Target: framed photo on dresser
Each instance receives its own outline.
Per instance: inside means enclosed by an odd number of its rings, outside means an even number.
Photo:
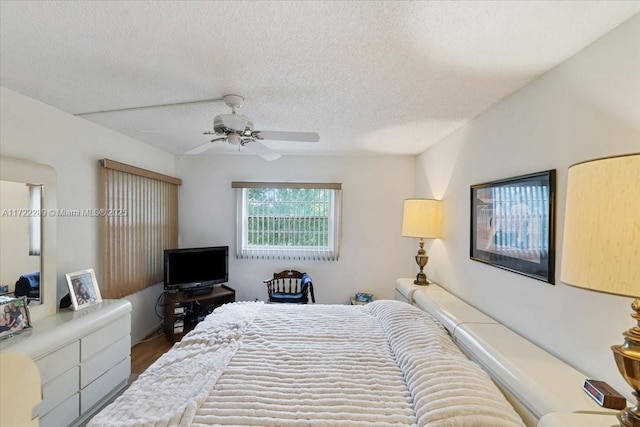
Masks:
[[[6,338],[15,334],[30,330],[32,327],[29,314],[29,309],[27,303],[27,297],[24,296],[19,298],[0,299],[0,339]]]
[[[88,269],[66,274],[66,278],[69,290],[71,300],[74,310],[78,310],[102,301],[99,288],[94,271],[93,269]]]

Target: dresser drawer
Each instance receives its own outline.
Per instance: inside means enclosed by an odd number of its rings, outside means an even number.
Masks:
[[[108,397],[120,384],[124,385],[128,379],[131,369],[130,357],[127,357],[89,385],[81,391],[81,412],[85,413],[104,398]]]
[[[42,386],[42,391],[43,399],[35,411],[42,417],[66,400],[78,392],[80,373],[79,367],[76,366]]]
[[[40,371],[42,385],[57,377],[61,374],[69,370],[79,363],[80,352],[79,341],[75,341],[67,345],[35,361]]]
[[[131,344],[129,335],[127,335],[116,342],[112,344],[107,350],[95,355],[91,358],[82,362],[81,367],[80,384],[80,388],[84,388],[115,365],[129,356]]]
[[[81,339],[81,360],[84,361],[90,358],[110,346],[110,345],[126,335],[129,335],[131,330],[130,315],[127,315],[116,320],[112,323],[86,336]]]
[[[77,393],[68,399],[44,416],[39,419],[39,427],[55,427],[68,426],[78,418],[80,414],[79,394]]]

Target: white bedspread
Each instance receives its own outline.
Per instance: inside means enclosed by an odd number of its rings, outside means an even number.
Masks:
[[[258,303],[233,303],[218,309],[139,377],[124,394],[91,421],[89,426],[201,426],[224,425],[292,426],[476,426],[499,427],[524,426],[520,419],[485,373],[461,353],[441,326],[427,314],[406,304],[394,301],[379,301],[363,306],[262,304]]]

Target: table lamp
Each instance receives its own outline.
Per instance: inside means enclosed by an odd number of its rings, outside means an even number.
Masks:
[[[640,153],[626,155],[589,161],[574,165],[569,168],[568,177],[561,273],[561,281],[573,286],[607,293],[635,298],[632,304],[633,318],[639,323],[624,333],[624,344],[611,346],[618,369],[632,389],[637,401],[636,406],[627,408],[617,415],[622,427],[640,427]]]
[[[402,235],[406,237],[416,237],[420,238],[419,249],[415,259],[420,269],[413,284],[422,285],[428,285],[428,281],[426,275],[423,270],[429,260],[424,249],[424,238],[439,238],[441,234],[441,206],[440,201],[431,199],[405,199],[404,205],[402,231]]]

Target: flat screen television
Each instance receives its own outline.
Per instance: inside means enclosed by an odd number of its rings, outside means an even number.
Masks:
[[[228,282],[228,256],[229,250],[228,246],[169,249],[164,250],[164,289],[168,291],[182,291],[190,293],[199,293],[211,288],[216,284]]]

